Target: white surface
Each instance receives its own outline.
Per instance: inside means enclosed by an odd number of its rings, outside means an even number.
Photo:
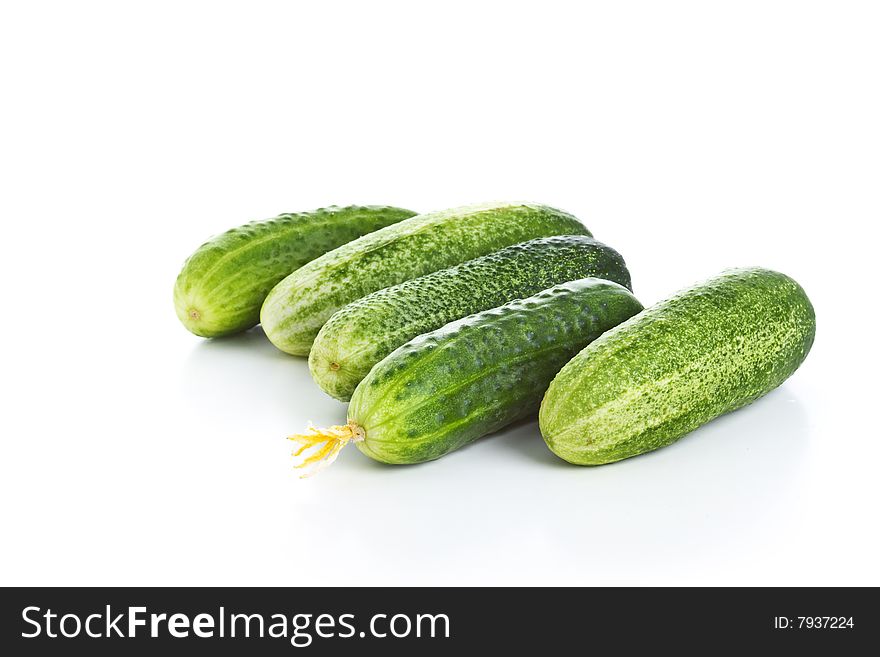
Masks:
[[[6,3],[0,11],[2,228],[3,358],[0,584],[880,584],[878,522],[877,317],[880,120],[878,9],[873,3],[549,3],[344,3],[85,3]],[[706,426],[668,449],[594,470],[566,466],[546,450],[534,423],[522,424],[433,463],[414,467],[381,467],[350,447],[330,470],[309,481],[295,478],[285,436],[307,424],[340,422],[346,410],[311,384],[305,362],[276,351],[258,331],[213,343],[191,336],[176,322],[171,287],[182,260],[209,235],[248,220],[335,203],[392,203],[424,211],[491,199],[527,199],[567,208],[627,257],[638,296],[646,305],[728,266],[759,264],[786,272],[801,282],[816,305],[819,327],[814,353],[788,383],[755,405]]]

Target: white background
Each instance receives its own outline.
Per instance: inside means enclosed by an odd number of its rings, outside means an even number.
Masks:
[[[880,22],[876,2],[497,3],[448,1],[441,3],[152,2],[4,3],[0,16],[0,215],[2,242],[2,421],[0,583],[7,585],[584,584],[879,584],[880,434],[877,429],[877,223],[880,216]],[[485,200],[532,200],[570,210],[628,259],[637,295],[646,305],[728,266],[762,265],[784,271],[802,283],[818,310],[818,341],[802,369],[770,396],[653,454],[593,470],[568,466],[547,451],[534,423],[525,423],[428,465],[383,467],[351,448],[320,476],[301,482],[291,468],[289,432],[344,420],[346,409],[311,384],[305,361],[277,352],[258,330],[222,342],[197,339],[177,324],[171,290],[182,260],[208,236],[243,222],[335,203],[390,203],[425,211]]]

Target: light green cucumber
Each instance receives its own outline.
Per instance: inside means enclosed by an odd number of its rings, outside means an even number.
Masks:
[[[174,300],[177,316],[187,329],[198,336],[215,337],[246,330],[259,322],[260,308],[270,290],[291,272],[324,253],[365,234],[416,215],[411,211],[388,206],[326,207],[312,212],[282,214],[273,219],[248,223],[212,238],[193,253],[185,263],[175,283]]]
[[[642,306],[625,287],[609,281],[589,278],[558,285],[527,298],[460,319],[408,342],[379,362],[356,388],[349,407],[347,424],[292,437],[300,446],[300,455],[311,447],[315,448],[300,465],[315,465],[323,458],[332,459],[344,443],[353,440],[361,451],[375,460],[395,464],[411,464],[435,459],[537,411],[543,393],[558,370],[583,347],[610,328],[640,311]]]
[[[331,315],[344,306],[373,292],[495,251],[503,247],[540,237],[568,234],[591,234],[579,221],[567,213],[542,205],[496,203],[462,207],[413,217],[360,238],[325,254],[296,271],[279,283],[268,295],[261,311],[261,322],[268,338],[281,350],[294,355],[307,355],[319,330]]]
[[[527,297],[556,284],[588,277],[607,279],[630,288],[630,276],[623,259],[614,249],[583,235],[541,238],[510,246],[479,258],[377,291],[344,307],[333,315],[319,332],[309,355],[309,364],[314,381],[328,394],[343,401],[349,400],[355,388],[375,364],[407,341],[465,316],[499,306],[512,300]]]
[[[770,270],[753,268],[732,270],[687,289],[641,313],[602,336],[578,354],[556,375],[545,396],[540,409],[540,429],[550,450],[568,462],[584,465],[599,465],[624,459],[668,445],[715,417],[744,406],[779,386],[798,368],[808,354],[815,336],[815,312],[803,289],[791,278]]]

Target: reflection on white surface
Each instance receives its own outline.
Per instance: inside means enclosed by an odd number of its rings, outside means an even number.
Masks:
[[[292,469],[283,475],[283,497],[261,501],[274,509],[273,519],[291,554],[319,554],[333,569],[305,569],[284,573],[285,582],[410,581],[503,583],[509,581],[600,583],[632,577],[694,580],[705,568],[723,572],[727,561],[735,571],[737,551],[761,549],[762,543],[789,522],[811,436],[805,407],[785,386],[748,407],[714,421],[669,447],[612,465],[588,468],[567,465],[546,449],[535,421],[524,421],[434,462],[413,466],[388,466],[374,462],[350,446],[330,469],[309,480],[298,480]],[[324,395],[310,380],[305,359],[287,356],[270,345],[258,328],[242,336],[195,345],[184,369],[184,392],[193,413],[205,413],[226,426],[227,441],[253,440],[270,444],[310,421],[322,424],[343,422],[346,406]],[[230,435],[235,425],[252,432],[253,418],[279,429],[273,434]],[[279,453],[287,469],[291,460]]]
[[[344,419],[345,406],[324,394],[313,382],[309,372],[306,358],[288,355],[275,348],[268,340],[259,326],[245,333],[220,339],[202,341],[195,345],[185,363],[182,379],[187,402],[201,406],[213,413],[228,413],[233,419],[243,417],[239,400],[248,399],[249,409],[245,415],[250,418],[262,412],[283,417],[286,411],[290,418],[290,425],[284,430],[289,433],[302,428],[298,425],[304,415],[314,414],[315,422],[321,417],[324,422]]]
[[[723,562],[731,546],[751,544],[774,524],[786,522],[784,508],[792,500],[802,458],[809,440],[805,411],[798,401],[780,390],[754,406],[708,425],[667,449],[609,466],[584,468],[562,463],[544,445],[535,422],[522,423],[432,463],[406,467],[382,466],[352,452],[324,476],[305,482],[312,490],[307,503],[291,503],[294,518],[290,531],[307,551],[329,555],[341,573],[350,567],[354,577],[364,563],[401,583],[430,563],[429,576],[438,583],[449,580],[503,583],[513,580],[590,584],[610,581],[625,572],[628,577],[656,573],[658,563],[665,563],[659,574],[698,570],[703,562]]]

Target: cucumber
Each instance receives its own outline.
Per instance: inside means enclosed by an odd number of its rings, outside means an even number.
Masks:
[[[510,246],[451,268],[442,270],[375,292],[344,307],[333,315],[319,332],[309,355],[309,364],[313,378],[324,391],[337,399],[348,401],[357,385],[376,363],[410,339],[468,315],[499,306],[514,299],[527,297],[556,284],[588,277],[608,279],[631,289],[630,276],[622,257],[611,248],[585,235],[541,238]]]
[[[320,466],[322,459],[332,460],[346,442],[353,440],[361,451],[375,460],[395,464],[411,464],[435,459],[537,411],[543,393],[559,369],[584,346],[610,328],[640,311],[642,306],[625,287],[609,281],[589,278],[558,285],[525,299],[461,319],[409,341],[377,364],[356,388],[348,410],[348,424],[290,437],[300,445],[297,456],[316,447],[298,466]]]
[[[263,305],[261,319],[267,337],[281,350],[294,355],[307,355],[319,330],[331,315],[344,306],[370,293],[492,252],[504,247],[538,237],[567,234],[589,234],[586,228],[571,215],[546,206],[522,204],[496,204],[470,206],[417,216],[362,237],[325,254],[288,276],[271,291]]]
[[[589,345],[559,372],[547,391],[540,410],[540,430],[552,452],[573,464],[596,465],[617,461],[668,445],[715,417],[744,406],[780,385],[799,367],[810,350],[815,334],[815,312],[803,289],[791,278],[770,270],[755,268],[732,270],[683,291],[630,319]]]
[[[248,223],[212,238],[193,253],[185,263],[175,283],[174,300],[177,316],[189,331],[203,337],[216,337],[245,330],[257,324],[262,304],[270,290],[288,274],[320,255],[358,237],[415,215],[413,211],[387,206],[352,206],[340,208],[334,206],[310,212],[282,214],[273,219]]]

